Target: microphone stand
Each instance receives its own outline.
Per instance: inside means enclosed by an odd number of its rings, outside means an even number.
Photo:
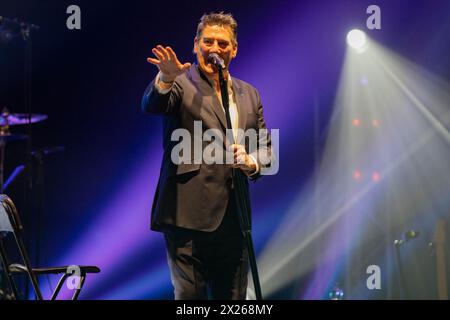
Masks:
[[[251,212],[248,189],[245,185],[246,176],[238,169],[232,168],[232,174],[234,185],[234,194],[237,206],[240,225],[247,249],[256,297],[257,300],[262,300],[262,296],[256,261],[252,237],[251,230]],[[232,129],[231,120],[229,110],[229,100],[227,82],[224,80],[222,67],[217,66],[218,71],[222,102],[225,112],[227,125],[227,129]]]
[[[404,299],[409,300],[409,289],[408,291],[407,286],[402,259],[401,260],[400,246],[405,242],[402,240],[395,240],[394,243],[395,251],[395,255],[397,262],[398,271],[399,277],[398,281],[399,283],[400,295],[401,299]]]
[[[27,179],[26,185],[25,200],[27,204],[26,211],[28,214],[26,217],[25,222],[31,224],[33,221],[32,213],[33,214],[32,200],[33,196],[32,183],[33,179],[32,162],[31,154],[32,146],[32,125],[31,121],[32,109],[32,91],[31,87],[32,83],[32,44],[31,29],[28,24],[20,24],[22,37],[25,43],[24,79],[24,99],[25,111],[28,115],[28,121],[27,128],[29,139],[27,140],[26,153],[27,157],[26,161],[27,165]],[[29,299],[30,286],[29,282],[26,282],[25,289],[25,295],[26,299]],[[26,239],[26,244],[29,249],[32,245],[33,236],[31,236]],[[38,263],[39,261],[39,257],[35,256]],[[34,298],[38,298],[36,294]],[[39,225],[38,229],[40,229]]]

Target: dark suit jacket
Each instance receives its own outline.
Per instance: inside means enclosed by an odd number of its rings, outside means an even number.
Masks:
[[[226,126],[226,117],[220,102],[212,86],[196,65],[192,65],[190,69],[176,78],[170,93],[162,94],[154,87],[155,80],[147,87],[142,100],[142,110],[147,113],[163,115],[163,143],[164,151],[158,184],[153,203],[152,210],[151,229],[161,231],[165,225],[174,226],[202,231],[213,231],[219,226],[225,213],[233,184],[232,179],[232,172],[230,166],[223,164],[187,163],[175,165],[171,160],[171,151],[178,141],[171,141],[171,135],[174,129],[183,128],[189,131],[193,138],[194,126],[194,121],[202,121],[202,130],[216,128],[225,132]],[[238,109],[239,119],[239,127],[245,130],[251,128],[257,130],[265,127],[261,102],[257,90],[249,84],[236,78],[231,78]],[[268,141],[264,141],[264,145],[270,149],[270,135]],[[256,180],[260,175],[256,174],[250,178]],[[202,142],[203,149],[210,142]],[[247,179],[244,188],[249,188]],[[258,162],[261,168],[265,165]]]

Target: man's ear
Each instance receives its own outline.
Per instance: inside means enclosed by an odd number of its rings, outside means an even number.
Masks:
[[[237,41],[233,49],[232,56],[234,58],[236,57],[238,49],[238,46]]]
[[[196,54],[197,54],[198,50],[198,41],[197,37],[194,38],[194,42],[193,53]]]

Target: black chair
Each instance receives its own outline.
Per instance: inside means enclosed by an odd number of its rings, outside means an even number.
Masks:
[[[13,298],[17,300],[19,296],[14,280],[14,275],[22,274],[27,274],[30,280],[36,296],[37,300],[43,300],[42,294],[38,284],[38,276],[42,275],[57,274],[62,274],[62,275],[50,299],[55,300],[59,293],[62,286],[70,276],[79,276],[79,281],[75,287],[72,300],[77,300],[88,273],[99,273],[100,269],[96,266],[67,266],[39,268],[33,268],[21,236],[23,232],[23,226],[20,221],[19,215],[13,201],[6,195],[0,193],[0,253],[3,266],[6,276],[6,281],[11,289]],[[4,239],[12,233],[23,264],[14,263],[10,263],[5,246]]]

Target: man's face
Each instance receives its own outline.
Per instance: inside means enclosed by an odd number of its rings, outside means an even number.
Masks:
[[[232,59],[237,55],[237,44],[234,45],[232,41],[232,32],[230,28],[216,25],[206,26],[203,31],[199,40],[196,36],[194,40],[194,51],[196,55],[199,66],[206,75],[213,76],[217,73],[217,69],[209,63],[207,62],[207,58],[210,53],[217,53],[224,61],[227,69]]]

